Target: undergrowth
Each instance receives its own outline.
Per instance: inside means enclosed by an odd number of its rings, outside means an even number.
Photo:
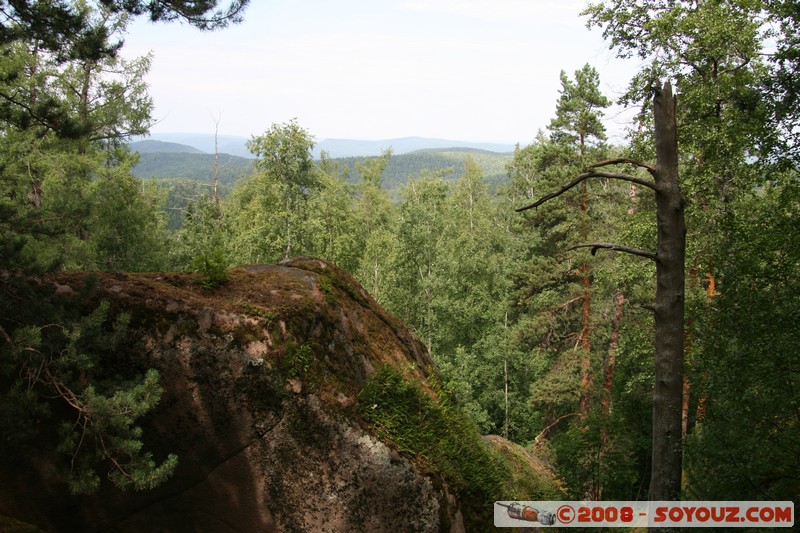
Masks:
[[[229,279],[229,274],[227,268],[227,259],[222,248],[218,246],[197,255],[191,261],[191,269],[200,274],[200,283],[206,289],[211,290],[219,287],[226,283]]]

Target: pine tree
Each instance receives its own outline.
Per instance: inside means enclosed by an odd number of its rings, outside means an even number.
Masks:
[[[169,455],[158,464],[144,446],[142,429],[135,424],[158,402],[161,392],[155,370],[136,372],[118,366],[128,347],[123,341],[128,319],[123,314],[112,317],[107,303],[86,317],[84,292],[55,307],[29,279],[30,274],[60,267],[79,268],[140,269],[162,267],[163,222],[156,211],[157,197],[132,177],[129,170],[135,159],[122,144],[128,136],[147,132],[152,105],[141,77],[149,67],[149,57],[128,63],[117,56],[128,15],[149,14],[153,20],[183,19],[203,28],[219,27],[237,18],[247,0],[232,3],[230,10],[214,11],[217,1],[156,3],[102,1],[95,9],[88,2],[4,1],[0,25],[0,146],[4,155],[0,173],[0,287],[4,296],[0,301],[0,422],[6,445],[4,453],[18,454],[22,465],[30,447],[58,439],[57,453],[64,455],[63,476],[74,494],[97,490],[102,474],[122,489],[146,490],[163,483],[173,472],[178,458]],[[60,415],[70,412],[67,422]]]
[[[156,370],[149,370],[142,375],[128,375],[121,382],[118,369],[109,370],[125,350],[128,319],[127,315],[110,316],[108,302],[104,302],[88,316],[83,316],[76,302],[69,303],[54,316],[54,310],[32,302],[24,310],[15,310],[16,319],[29,325],[12,330],[0,347],[0,387],[3,397],[0,407],[0,426],[6,442],[6,453],[26,455],[29,447],[40,437],[46,442],[50,440],[56,425],[59,444],[54,451],[64,457],[63,467],[57,474],[65,480],[74,494],[91,493],[99,488],[101,473],[121,489],[145,490],[154,488],[170,477],[177,464],[177,456],[169,455],[159,465],[142,446],[142,428],[136,425],[138,419],[154,407],[162,394]],[[14,284],[4,287],[16,303],[19,298],[29,298],[27,286]],[[69,419],[59,423],[57,413],[66,408],[70,413]],[[4,298],[0,316],[7,317],[9,310]],[[56,316],[61,323],[52,322]],[[0,325],[9,326],[4,319]]]
[[[14,102],[28,102],[22,107],[57,106],[60,112],[81,134],[69,136],[42,123],[33,122],[23,129],[8,121],[1,142],[5,149],[2,188],[6,210],[0,213],[0,226],[14,246],[2,260],[25,268],[48,269],[58,265],[74,268],[138,270],[163,266],[165,235],[155,198],[134,182],[130,169],[136,160],[122,143],[128,136],[145,133],[149,127],[152,104],[141,78],[150,66],[150,57],[127,61],[111,56],[99,60],[79,59],[59,61],[41,49],[41,43],[29,37],[8,45],[3,60],[29,73],[26,78],[0,81],[0,91]],[[94,13],[84,6],[86,18],[106,23],[110,37],[124,32],[126,17],[115,17],[108,13]],[[11,104],[8,109],[15,109],[22,104]]]

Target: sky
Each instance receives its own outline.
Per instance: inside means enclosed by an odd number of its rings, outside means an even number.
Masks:
[[[220,134],[244,136],[263,134],[272,124],[295,120],[319,141],[327,138],[377,140],[414,136],[459,140],[527,144],[551,121],[559,94],[561,69],[571,75],[588,62],[600,71],[600,89],[613,100],[622,93],[638,65],[618,59],[603,40],[599,28],[589,30],[581,13],[588,1],[582,0],[252,0],[242,23],[214,32],[203,32],[184,24],[137,20],[130,26],[122,54],[128,58],[153,53],[153,65],[146,79],[155,104],[153,133],[213,133],[218,121]],[[606,125],[612,140],[621,140],[629,115],[614,108],[606,112]]]

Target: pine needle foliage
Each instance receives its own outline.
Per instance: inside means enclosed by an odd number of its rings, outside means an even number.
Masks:
[[[4,401],[0,405],[0,425],[13,453],[18,452],[41,436],[43,442],[49,442],[49,428],[58,426],[55,448],[61,476],[73,494],[94,493],[100,486],[103,473],[118,489],[150,490],[169,479],[177,464],[177,457],[171,454],[159,465],[143,446],[143,430],[136,422],[156,405],[162,394],[157,371],[150,368],[142,375],[127,377],[109,375],[109,361],[120,349],[127,336],[129,317],[122,313],[111,319],[108,302],[104,301],[93,311],[85,316],[69,319],[62,315],[57,322],[21,327],[12,333],[0,356],[0,378],[3,382]]]

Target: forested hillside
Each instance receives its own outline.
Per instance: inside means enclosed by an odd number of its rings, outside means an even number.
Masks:
[[[404,137],[398,138],[371,140],[324,138],[316,138],[313,152],[315,159],[321,158],[323,152],[332,158],[365,157],[380,156],[386,149],[391,149],[395,155],[399,155],[421,151],[445,151],[453,147],[460,149],[506,153],[513,151],[515,143],[495,143],[420,137]],[[163,150],[164,145],[177,144],[198,150],[204,153],[212,153],[216,151],[244,157],[252,157],[246,146],[249,137],[213,134],[151,133],[144,139],[137,137],[131,140],[135,150],[144,141],[151,144],[155,151],[168,151],[179,152],[184,150]]]
[[[182,152],[145,152],[139,154],[138,162],[130,169],[135,177],[143,179],[185,178],[205,182],[213,182],[214,174],[215,156],[211,154]],[[231,186],[237,180],[251,171],[253,164],[253,160],[228,154],[218,154],[218,173],[220,182]]]
[[[433,172],[443,172],[443,178],[450,181],[456,181],[466,173],[465,161],[469,156],[480,167],[484,180],[494,189],[498,185],[508,181],[507,164],[513,159],[513,154],[509,154],[466,148],[446,148],[444,149],[427,149],[399,155],[392,155],[383,172],[381,180],[383,187],[395,194],[409,178],[419,176],[426,171]],[[358,163],[364,158],[349,157],[333,159],[347,174],[351,183],[359,183]]]
[[[678,459],[676,497],[689,500],[800,500],[800,233],[800,91],[800,17],[794,2],[714,2],[609,0],[588,6],[586,16],[621,58],[636,56],[640,69],[619,102],[640,109],[623,145],[609,145],[603,115],[612,103],[594,66],[561,73],[556,109],[547,127],[511,154],[451,151],[315,161],[313,135],[295,120],[269,125],[247,145],[256,158],[237,175],[213,176],[213,158],[179,176],[206,183],[145,181],[124,140],[147,131],[152,106],[143,79],[149,60],[123,61],[111,52],[90,57],[60,54],[52,35],[32,33],[36,25],[2,33],[5,69],[18,73],[1,78],[0,281],[0,431],[9,447],[33,446],[39,421],[74,408],[79,422],[63,429],[64,475],[75,492],[95,490],[100,470],[121,462],[130,465],[130,475],[112,474],[118,486],[147,489],[167,479],[174,465],[149,458],[133,422],[153,407],[159,391],[156,378],[93,384],[95,345],[108,347],[126,319],[110,320],[107,307],[85,316],[61,316],[55,304],[29,301],[20,281],[54,270],[190,271],[209,292],[225,286],[231,267],[309,255],[322,258],[352,273],[372,297],[415,332],[439,368],[442,391],[485,434],[498,434],[529,448],[554,466],[570,500],[647,500],[652,493],[655,330],[665,310],[655,303],[657,268],[668,260],[658,247],[665,228],[656,213],[665,188],[652,177],[658,174],[654,110],[663,82],[673,80],[676,88],[677,176],[682,196],[672,207],[685,217],[685,285],[673,295],[684,311],[680,385],[670,392],[681,401],[681,434],[671,436]],[[111,450],[81,445],[84,433],[100,441],[110,432],[123,444]],[[125,25],[113,13],[103,23]],[[541,198],[547,203],[518,213]],[[108,82],[103,73],[122,72]]]
[[[130,145],[131,150],[137,151],[139,157],[130,170],[135,177],[145,180],[156,180],[158,186],[166,195],[166,201],[163,208],[168,218],[167,228],[171,230],[178,230],[183,226],[184,212],[189,204],[208,194],[214,181],[215,156],[201,152],[190,146],[159,141],[139,141]],[[498,185],[508,181],[507,165],[512,159],[513,155],[466,148],[449,148],[441,151],[430,149],[390,157],[381,177],[382,184],[394,201],[398,199],[401,186],[405,184],[409,178],[432,172],[439,173],[445,181],[455,182],[466,173],[465,161],[468,155],[480,166],[486,183],[494,190]],[[219,154],[216,161],[221,197],[226,197],[236,182],[252,172],[253,160],[228,154]],[[350,157],[329,160],[341,167],[342,179],[348,183],[355,185],[362,179],[359,170],[364,158]]]

